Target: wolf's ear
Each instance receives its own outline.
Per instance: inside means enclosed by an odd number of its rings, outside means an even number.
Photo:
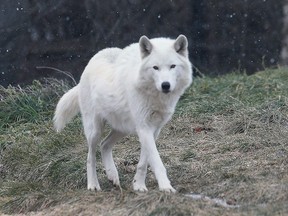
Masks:
[[[177,53],[186,57],[188,57],[188,42],[187,38],[183,35],[179,35],[175,41],[174,45],[174,49],[175,49]]]
[[[144,58],[149,55],[150,55],[151,52],[153,47],[150,41],[149,42],[149,38],[144,35],[144,36],[141,37],[139,41],[139,44],[142,58]]]

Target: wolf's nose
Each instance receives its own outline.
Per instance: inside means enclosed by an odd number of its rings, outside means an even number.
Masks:
[[[162,90],[164,93],[168,93],[170,90],[170,83],[168,82],[164,82],[161,84]]]

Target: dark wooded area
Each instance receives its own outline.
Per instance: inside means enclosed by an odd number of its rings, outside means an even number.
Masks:
[[[113,46],[124,47],[133,42],[137,42],[140,36],[144,34],[151,38],[160,36],[171,37],[176,37],[180,34],[184,34],[188,37],[190,44],[190,56],[193,63],[202,73],[212,75],[222,74],[236,70],[245,71],[251,73],[279,63],[283,37],[282,33],[283,25],[283,1],[263,0],[244,1],[234,0],[208,0],[204,1],[192,0],[188,1],[184,0],[111,0],[107,1],[93,0],[74,1],[62,0],[39,1],[35,0],[22,0],[16,1],[2,0],[0,15],[0,84],[5,86],[9,84],[28,83],[43,76],[60,77],[64,75],[49,69],[37,69],[36,66],[48,66],[71,72],[78,79],[89,59],[100,49]]]

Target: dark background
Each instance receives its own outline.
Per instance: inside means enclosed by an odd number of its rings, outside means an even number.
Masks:
[[[53,77],[60,78],[65,75],[50,69],[36,68],[40,66],[47,66],[71,72],[77,80],[90,58],[98,51],[104,48],[115,46],[122,48],[133,42],[137,42],[140,36],[144,34],[151,38],[161,36],[174,38],[181,34],[185,34],[189,41],[190,58],[194,65],[205,75],[216,75],[238,70],[251,74],[266,67],[277,66],[279,62],[283,38],[282,32],[283,28],[283,0],[276,0],[179,0],[91,0],[76,1],[68,0],[21,0],[17,1],[7,0],[0,0],[0,85],[6,86],[10,84],[25,84],[42,77]]]

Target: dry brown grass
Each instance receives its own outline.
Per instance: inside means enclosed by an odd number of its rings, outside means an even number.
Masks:
[[[105,176],[98,152],[98,173],[103,192],[94,193],[86,191],[86,178],[85,169],[86,147],[79,117],[61,134],[56,134],[52,131],[51,122],[44,119],[40,123],[22,120],[20,125],[5,126],[1,133],[1,161],[0,204],[4,213],[17,214],[21,213],[33,215],[199,215],[288,215],[288,172],[287,168],[288,158],[288,91],[284,79],[288,80],[288,70],[280,69],[260,73],[251,77],[236,75],[231,75],[219,78],[196,80],[194,86],[184,96],[177,109],[177,113],[169,124],[164,128],[158,141],[158,148],[173,186],[178,190],[177,194],[167,194],[158,192],[157,184],[152,172],[148,170],[147,181],[148,193],[136,193],[132,191],[131,184],[139,157],[140,147],[136,137],[125,137],[114,149],[114,156],[119,172],[122,191],[112,186]],[[187,194],[203,195],[198,199],[185,196]],[[226,208],[214,200],[226,201]]]

